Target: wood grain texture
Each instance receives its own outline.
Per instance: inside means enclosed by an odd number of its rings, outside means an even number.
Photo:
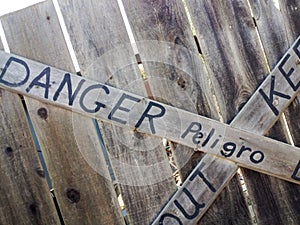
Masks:
[[[286,51],[291,44],[292,44],[299,34],[299,8],[299,2],[295,1],[280,1],[278,6],[275,4],[268,1],[250,1],[250,4],[253,10],[258,29],[270,68],[274,67],[278,60]],[[247,171],[245,178],[247,183],[251,199],[254,203],[254,207],[257,215],[258,223],[261,224],[279,223],[295,224],[299,224],[299,216],[297,212],[299,211],[299,198],[294,196],[299,196],[299,187],[292,184],[259,174],[252,171]],[[288,124],[291,129],[291,133],[296,145],[300,143],[298,141],[299,129],[298,117],[299,113],[299,95],[292,103],[286,112]]]
[[[222,116],[225,122],[229,123],[232,119],[244,105],[250,97],[256,87],[257,83],[261,81],[266,70],[263,61],[263,55],[259,48],[259,44],[254,25],[246,1],[221,2],[219,1],[187,1],[188,10],[189,9],[205,62],[212,77],[212,81]],[[243,196],[241,190],[237,194],[233,194],[230,190],[239,187],[238,177],[230,183],[228,187],[217,200],[215,206],[213,206],[199,222],[210,224],[219,224],[222,220],[222,224],[236,224],[242,223],[247,224],[251,224],[251,219]],[[236,208],[237,211],[228,208],[223,196],[232,196],[232,201],[236,202],[236,205],[240,204],[244,211],[240,211]],[[244,126],[239,128],[248,129],[249,123]],[[236,215],[241,216],[239,221]]]
[[[140,75],[137,66],[127,33],[118,6],[117,1],[63,1],[59,1],[66,23],[80,66],[83,76],[141,95],[146,97],[146,92]],[[161,140],[127,128],[122,128],[101,122],[100,123],[101,130],[106,147],[108,149],[117,181],[120,185],[122,194],[130,224],[148,224],[173,192],[176,187],[172,178],[172,173],[165,154]],[[83,11],[87,16],[82,16]]]
[[[0,38],[0,50],[4,50],[4,47],[2,43],[2,40]]]
[[[0,89],[0,101],[1,141],[0,146],[1,150],[0,165],[1,169],[0,174],[1,183],[0,188],[1,193],[0,200],[0,224],[10,224],[14,225],[21,224],[60,224],[46,181],[44,172],[40,163],[37,151],[32,138],[20,97],[16,94]]]
[[[63,217],[65,224],[124,224],[114,191],[112,183],[103,176],[107,171],[106,165],[104,159],[98,152],[101,148],[94,125],[91,119],[76,115],[63,109],[59,109],[39,102],[31,99],[26,99],[26,103],[43,152],[50,176]],[[73,66],[64,40],[54,8],[51,1],[47,1],[42,3],[12,14],[3,18],[3,25],[11,51],[36,60],[74,72]],[[96,170],[87,163],[86,157],[94,157],[99,170]],[[97,153],[97,157],[93,156]],[[101,176],[98,172],[102,172]]]
[[[21,100],[19,96],[8,91],[0,89],[0,118],[1,140],[0,144],[1,152],[0,163],[1,167],[0,178],[1,182],[0,187],[0,224],[9,224],[13,225],[18,224],[60,224],[46,181],[44,172],[40,163],[37,151],[33,141]],[[0,50],[4,49],[0,40]]]
[[[286,28],[286,33],[287,43],[290,45],[294,40],[300,33],[300,23],[298,17],[299,19],[300,13],[300,5],[299,1],[282,1],[281,3],[280,1],[280,6],[282,14],[283,21],[282,25]],[[291,134],[295,143],[296,146],[300,146],[300,126],[299,124],[300,118],[299,116],[300,106],[299,102],[300,96],[299,94],[288,109],[287,112],[287,117],[288,124],[291,129]],[[299,67],[299,63],[298,66],[296,67]]]
[[[144,132],[145,134],[153,135],[173,141],[193,148],[200,151],[209,153],[232,161],[243,167],[249,168],[287,180],[299,184],[299,180],[292,176],[298,163],[298,157],[300,153],[296,147],[258,135],[252,132],[248,132],[202,116],[167,105],[109,86],[102,86],[108,93],[95,92],[89,94],[82,105],[81,99],[85,92],[92,87],[103,84],[74,75],[67,74],[71,83],[77,84],[83,81],[86,83],[78,92],[78,96],[73,98],[71,104],[67,92],[63,93],[59,100],[52,101],[61,85],[61,76],[67,72],[59,70],[41,63],[18,56],[0,52],[0,63],[4,67],[2,76],[6,79],[9,73],[10,80],[17,81],[24,79],[24,66],[26,65],[31,74],[38,74],[46,68],[50,69],[51,85],[47,97],[44,96],[45,92],[38,84],[34,90],[28,92],[27,85],[19,83],[15,84],[19,87],[10,87],[6,85],[4,81],[0,81],[0,86],[37,99],[47,103],[52,103],[59,106],[124,127],[131,127],[133,135],[138,139],[142,139],[144,135],[138,135],[137,132]],[[261,90],[268,90],[275,79],[279,82],[273,85],[276,86],[276,90],[291,97],[287,100],[280,100],[276,107],[279,113],[286,108],[298,92],[290,88],[288,82],[284,82],[284,78],[278,72],[276,68],[253,95],[242,111],[249,107],[251,112],[253,105],[253,101],[257,104],[258,108],[262,107],[261,115],[256,117],[259,124],[257,127],[257,132],[261,132],[262,125],[266,123],[266,129],[268,129],[270,123],[278,117],[269,108],[269,118],[264,109],[267,104],[261,94]],[[290,68],[294,61],[298,56],[292,53],[295,46],[300,45],[300,37],[286,54],[291,60],[285,63],[286,68]],[[13,73],[11,68],[6,66],[11,58],[25,64],[20,66],[16,66]],[[98,110],[86,111],[84,105],[94,105],[96,100],[97,105],[103,104],[104,109]],[[47,109],[42,109],[36,112],[43,119],[47,119]],[[154,118],[149,115],[149,122],[144,122],[149,110],[159,112],[159,114],[154,114]],[[37,77],[28,75],[27,83],[31,83]],[[121,136],[119,138],[122,144],[125,144],[126,139]],[[252,120],[247,120],[250,128],[253,127]],[[150,145],[151,142],[147,143],[151,149],[156,146]],[[294,81],[296,82],[300,81],[300,76]],[[280,63],[285,62],[285,56]],[[129,143],[134,146],[135,142]],[[70,90],[75,88],[70,86]],[[125,99],[128,103],[123,103]],[[128,179],[124,182],[129,183]],[[122,103],[120,107],[120,100]]]
[[[141,59],[147,75],[145,85],[150,87],[150,91],[148,94],[156,100],[173,106],[182,109],[212,118],[217,119],[218,115],[214,102],[208,78],[203,64],[199,56],[182,2],[178,1],[166,1],[124,1],[125,8],[137,45]],[[173,152],[175,161],[179,171],[182,180],[185,180],[189,173],[200,160],[202,156],[198,153],[194,153],[193,149],[180,145],[174,144]]]

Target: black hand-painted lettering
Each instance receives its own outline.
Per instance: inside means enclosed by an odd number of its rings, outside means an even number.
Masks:
[[[246,147],[243,145],[240,149],[236,156],[238,159],[243,153],[243,152],[247,151],[251,152],[253,150],[251,148],[247,147]]]
[[[202,172],[198,169],[192,174],[192,175],[189,180],[192,181],[194,180],[196,176],[199,176],[208,187],[212,192],[216,192],[216,190],[212,184],[208,181]]]
[[[26,89],[26,92],[28,92],[33,88],[31,87],[36,86],[41,87],[45,89],[44,98],[48,99],[48,96],[50,84],[50,67],[46,67],[37,77],[35,77]],[[40,82],[39,80],[41,80],[45,75],[46,80],[45,83]]]
[[[300,176],[297,176],[297,175],[300,170],[300,159],[299,161],[291,177],[291,178],[295,180],[300,181]]]
[[[211,148],[213,149],[217,144],[220,140],[220,138],[223,136],[219,135],[219,138],[216,139],[210,147]]]
[[[179,218],[174,215],[169,213],[167,213],[163,214],[160,218],[159,223],[159,225],[163,225],[164,219],[168,217],[171,218],[175,219],[179,225],[183,225],[183,224]]]
[[[205,140],[204,140],[201,146],[203,147],[207,146],[206,145],[209,141],[213,135],[215,131],[215,130],[213,127]]]
[[[295,44],[293,47],[294,52],[295,52],[299,59],[300,59],[300,52],[298,48],[300,45],[300,38]]]
[[[283,58],[283,59],[281,63],[279,64],[278,68],[281,73],[285,78],[294,91],[297,91],[298,87],[299,89],[300,83],[299,81],[298,84],[295,85],[291,79],[290,78],[290,77],[294,71],[294,68],[289,68],[291,69],[287,72],[285,71],[283,67],[290,57],[292,55],[288,54]]]
[[[18,87],[24,84],[28,81],[30,73],[30,70],[28,66],[24,61],[14,57],[10,57],[6,63],[1,73],[0,78],[0,83],[2,83],[7,86],[12,87]],[[24,68],[26,73],[24,78],[23,80],[18,82],[18,83],[15,82],[13,83],[4,79],[4,77],[12,63],[16,63],[22,65]]]
[[[110,93],[110,92],[107,86],[106,86],[99,84],[95,84],[90,86],[83,91],[80,97],[80,99],[79,103],[82,109],[86,112],[91,113],[95,113],[99,111],[101,107],[104,108],[105,108],[105,105],[102,103],[96,101],[94,102],[96,106],[94,109],[88,109],[84,104],[84,100],[86,96],[91,90],[98,89],[103,89],[107,95],[108,94]]]
[[[182,213],[187,219],[191,220],[197,217],[199,214],[200,209],[205,207],[205,203],[200,204],[196,201],[192,195],[188,190],[189,189],[183,188],[182,190],[190,200],[195,207],[195,212],[191,215],[189,215],[181,204],[176,200],[175,199],[174,203],[176,206]]]
[[[138,128],[146,117],[147,117],[149,121],[150,127],[152,134],[156,134],[153,122],[154,117],[155,118],[162,117],[165,113],[166,110],[165,109],[163,106],[155,102],[150,101],[148,105],[138,122],[136,123],[135,128]],[[150,111],[152,107],[155,107],[160,109],[160,113],[153,115],[149,114],[149,110]]]
[[[270,108],[277,117],[279,115],[279,111],[277,109],[273,104],[274,95],[276,95],[283,98],[290,99],[291,97],[289,96],[274,90],[275,84],[275,76],[271,76],[271,85],[270,89],[269,98],[262,89],[259,89],[259,92],[262,96]]]
[[[264,153],[260,151],[255,151],[250,155],[250,159],[253,163],[257,164],[263,161],[264,159]],[[257,159],[257,155],[259,155],[258,157]]]
[[[200,132],[202,128],[202,125],[200,123],[196,122],[192,122],[189,126],[181,136],[182,140],[183,139],[187,136],[188,133],[194,133],[193,137],[192,139],[194,144],[199,144],[200,142],[199,138],[203,138],[203,134],[204,133]]]
[[[223,156],[226,157],[231,157],[233,154],[236,148],[236,144],[232,142],[226,142],[228,143],[224,143],[223,148],[224,149],[220,151]]]
[[[108,116],[108,119],[115,121],[122,124],[126,124],[126,121],[119,118],[113,117],[114,113],[118,110],[125,111],[125,112],[129,112],[131,110],[127,108],[121,106],[122,102],[126,99],[128,99],[135,102],[140,102],[140,99],[134,97],[124,93],[123,94],[117,103],[112,110]]]
[[[65,85],[66,84],[67,84],[68,96],[68,101],[69,99],[68,105],[72,106],[73,104],[73,102],[82,86],[85,81],[84,79],[81,79],[76,88],[74,92],[74,94],[72,90],[72,85],[71,81],[70,74],[66,73],[64,76],[64,77],[53,97],[53,101],[56,101],[58,98],[61,92]]]

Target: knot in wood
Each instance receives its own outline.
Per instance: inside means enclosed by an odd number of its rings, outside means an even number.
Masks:
[[[80,192],[73,188],[68,188],[66,192],[67,198],[73,203],[78,203],[80,200]]]
[[[5,150],[6,155],[10,157],[14,156],[13,155],[13,149],[11,147],[7,147]]]
[[[35,203],[31,203],[33,204],[30,204],[29,208],[31,212],[33,215],[37,215],[38,211],[38,205]]]
[[[177,84],[182,88],[184,89],[186,86],[186,81],[181,77],[180,76],[177,80]]]
[[[38,109],[37,113],[42,119],[46,120],[48,116],[47,109],[45,108],[42,108]]]
[[[40,168],[36,168],[36,170],[35,170],[40,177],[45,178],[45,174],[44,170]]]

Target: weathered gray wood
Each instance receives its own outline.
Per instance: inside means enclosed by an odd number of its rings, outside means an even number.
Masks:
[[[124,1],[126,11],[136,39],[140,56],[144,66],[151,92],[155,99],[176,107],[208,117],[219,120],[219,117],[213,96],[210,81],[203,62],[199,56],[196,46],[185,11],[184,7],[181,1]],[[184,181],[199,162],[203,156],[198,153],[194,153],[193,149],[179,144],[174,144],[174,156],[176,164],[180,172],[181,178]],[[238,193],[231,193],[231,203],[235,205],[239,202],[239,215],[243,215],[243,208],[247,212],[246,201],[243,207],[240,200],[244,199],[242,195],[238,195]],[[206,201],[210,201],[210,195],[205,184],[197,188],[197,195]],[[226,218],[238,218],[236,212],[227,207],[222,206],[222,209],[229,209],[229,211],[224,211]],[[215,184],[221,186],[215,186],[218,190],[223,184],[221,176],[216,176],[213,178],[209,176],[208,180],[213,180]],[[227,168],[229,165],[217,159],[211,164],[210,171],[216,163],[220,168]],[[231,183],[231,187],[238,187],[239,183],[235,178]],[[243,222],[246,223],[247,219],[243,217]]]
[[[124,1],[124,3],[128,18],[133,31],[140,57],[144,66],[146,75],[145,82],[145,86],[149,86],[150,96],[157,100],[179,108],[215,119],[218,119],[218,114],[214,103],[213,96],[204,66],[200,58],[189,25],[182,2],[178,1],[158,1],[154,2],[140,1]],[[183,181],[193,168],[193,162],[196,163],[201,159],[200,153],[194,153],[193,149],[180,145],[174,145],[174,157],[182,179]]]
[[[294,196],[299,196],[299,187],[287,182],[282,181],[256,173],[252,171],[246,171],[245,176],[252,203],[254,203],[254,207],[257,218],[259,224],[269,224],[273,223],[284,224],[299,224],[300,219],[298,213],[300,204],[299,199]],[[280,1],[276,4],[268,1],[250,1],[256,21],[259,34],[261,37],[262,43],[266,53],[266,57],[271,68],[275,65],[280,57],[285,53],[287,48],[291,45],[299,33],[299,9],[296,8],[299,2],[295,1]],[[298,120],[299,110],[297,105],[298,99],[297,97],[291,104],[286,114],[288,123],[291,129],[291,133],[295,143],[297,144],[298,129],[295,127],[299,126]]]
[[[65,110],[50,106],[31,99],[26,98],[29,112],[42,149],[58,202],[65,224],[122,224],[124,223],[114,191],[112,183],[103,176],[107,173],[106,165],[103,157],[98,152],[101,148],[94,125],[91,119],[83,117]],[[70,71],[74,71],[73,67],[59,24],[54,8],[51,1],[46,2],[36,5],[3,18],[3,25],[11,51]],[[99,166],[93,168],[86,162],[89,157],[94,159],[94,163]],[[59,79],[62,79],[62,73]]]
[[[0,189],[1,193],[0,198],[0,224],[10,224],[14,225],[21,224],[60,224],[46,181],[44,172],[40,163],[38,155],[30,131],[21,101],[18,95],[1,89],[0,106],[0,118],[1,124],[0,128],[1,134],[1,141],[0,145],[1,151],[0,163],[1,167],[0,176],[1,182]]]
[[[198,31],[198,35],[205,40],[201,40],[200,43],[204,43],[201,47],[204,54],[211,62],[212,68],[216,68],[216,72],[224,63],[224,71],[230,70],[231,67],[225,64],[223,60],[229,59],[229,63],[232,59],[233,51],[238,59],[242,59],[246,57],[255,57],[254,60],[249,59],[249,62],[255,62],[256,58],[260,58],[263,64],[263,56],[261,51],[254,54],[253,53],[245,56],[240,54],[240,49],[236,55],[236,48],[232,47],[232,45],[243,46],[243,44],[239,43],[241,40],[247,44],[245,44],[251,50],[250,53],[254,51],[255,48],[251,47],[251,43],[258,45],[257,37],[253,39],[253,35],[255,35],[254,24],[251,19],[249,9],[247,9],[247,3],[239,2],[238,4],[234,2],[236,8],[234,13],[238,15],[233,15],[233,18],[238,18],[236,21],[232,19],[232,16],[229,16],[229,25],[225,16],[225,19],[224,16],[225,10],[228,15],[228,9],[230,10],[229,4],[225,3],[225,1],[221,8],[218,4],[218,7],[210,7],[210,5],[217,4],[212,2],[204,4],[204,1],[201,7],[196,7],[198,6],[194,4],[200,4],[200,2],[195,2],[187,1],[193,15],[194,13],[194,21],[193,21],[196,26],[196,31]],[[253,71],[264,70],[265,66],[261,64],[261,68],[257,67],[258,63],[252,70],[252,76],[248,72],[247,66],[246,69],[242,75],[249,75],[255,78]],[[218,34],[226,33],[227,31],[227,35],[218,36],[222,39],[216,42],[218,44],[222,43],[222,47],[220,48],[212,43]],[[219,57],[214,57],[213,53],[220,52],[222,53],[222,49],[224,49],[225,56],[226,56],[227,52],[230,57]],[[243,67],[245,63],[241,63],[238,67],[239,70],[236,69],[230,73],[238,75],[235,77],[240,77],[239,72]],[[216,217],[219,211],[220,210],[211,210],[211,217]],[[244,129],[254,127],[250,120],[249,124],[244,123]],[[236,121],[241,120],[239,121],[245,120],[244,114],[240,113]],[[199,18],[203,10],[209,11],[208,15]],[[232,223],[232,218],[226,214],[226,218],[228,221],[228,223]],[[239,33],[235,34],[233,30],[238,30],[237,27],[242,28]],[[224,44],[224,37],[226,41],[226,37],[231,40],[231,42]],[[237,100],[242,107],[244,101],[247,99],[244,94],[245,99],[241,101]],[[212,218],[211,220],[210,218],[205,220],[210,224],[214,223]],[[218,204],[218,208],[224,211],[222,205]],[[254,112],[254,110],[247,108],[248,113]],[[230,87],[229,90],[222,90],[228,92],[233,91],[232,87]],[[256,84],[250,81],[250,88]],[[247,86],[249,83],[249,82],[242,82],[243,85]],[[203,31],[202,36],[199,33],[200,28]],[[224,77],[224,73],[221,73],[221,79],[225,78]],[[217,63],[216,61],[221,59],[221,63]],[[271,122],[269,126],[275,121],[270,119]],[[219,26],[220,25],[221,32],[218,32]],[[245,36],[242,39],[238,38],[243,35]],[[233,220],[237,221],[235,216],[234,214]],[[226,223],[223,218],[221,223]],[[213,34],[213,36],[209,37],[209,33]],[[234,95],[236,95],[236,92],[230,92]],[[255,127],[251,129],[255,133]],[[261,131],[266,132],[266,130],[263,131],[263,127],[261,127]],[[243,20],[249,21],[245,24]],[[260,57],[257,57],[257,53],[259,53]],[[201,220],[201,224],[206,221]],[[233,29],[227,29],[226,24],[228,27]],[[250,80],[252,79],[249,79],[246,76],[246,80]],[[230,107],[230,105],[226,105],[225,107]],[[251,94],[249,91],[248,98]],[[242,219],[243,223],[245,223],[244,219]],[[245,89],[245,87],[240,89],[241,90]],[[235,37],[236,41],[232,41],[234,39]],[[205,45],[205,43],[209,43],[209,44]],[[229,45],[229,49],[226,49]],[[233,124],[239,124],[234,122]],[[210,215],[210,212],[206,213]],[[214,45],[216,47],[214,50]],[[257,108],[253,107],[255,110]],[[198,24],[201,23],[201,26]],[[229,84],[232,86],[232,83]]]
[[[246,1],[186,1],[200,46],[202,54],[207,65],[211,78],[215,94],[223,121],[229,123],[248,99],[256,86],[257,80],[256,73],[260,74],[264,67],[262,63],[263,56],[261,51],[256,48],[259,44],[254,27]],[[236,176],[224,190],[211,208],[199,222],[202,224],[210,224],[219,223],[222,219],[222,224],[229,224],[236,223],[251,224],[251,220],[244,197],[239,188],[239,180]],[[233,209],[226,203],[229,197],[233,205],[240,205]],[[236,193],[231,192],[232,188],[240,191]],[[249,129],[246,125],[245,129]]]
[[[4,50],[4,47],[0,38],[0,50]]]
[[[45,174],[40,163],[38,155],[31,134],[20,97],[18,95],[2,89],[0,89],[0,105],[1,137],[0,148],[2,149],[0,160],[1,169],[0,176],[1,183],[0,188],[0,224],[60,224],[45,178]],[[0,40],[0,50],[4,49]]]
[[[282,14],[283,21],[282,24],[283,27],[286,28],[286,33],[287,43],[290,44],[292,43],[294,38],[300,34],[300,23],[298,17],[299,19],[300,13],[300,2],[298,1],[287,1],[285,0],[280,2],[280,7]],[[287,110],[287,119],[289,126],[291,129],[291,134],[295,143],[296,146],[300,146],[300,126],[299,121],[300,123],[299,112],[300,108],[299,101],[300,96],[298,95]]]
[[[83,106],[89,106],[94,104],[95,100],[106,106],[95,113],[89,113],[86,115],[91,116],[123,126],[128,126],[137,131],[143,132],[157,136],[167,138],[171,140],[191,147],[235,162],[240,166],[252,169],[281,178],[296,183],[300,182],[291,176],[297,171],[298,160],[297,155],[299,155],[298,148],[264,137],[259,136],[201,116],[138,96],[109,86],[102,85],[103,93],[89,93],[89,98],[82,98],[84,92],[94,85],[99,83],[73,75],[70,82],[77,85],[80,81],[84,81],[83,89],[78,90],[78,96],[73,98],[73,102],[70,106],[67,92],[55,101],[49,101],[53,96],[60,84],[61,74],[65,74],[66,72],[51,67],[50,79],[52,84],[49,88],[48,99],[43,98],[45,91],[37,85],[28,92],[25,89],[28,85],[21,85],[17,87],[9,87],[2,82],[0,86],[33,97],[42,101],[55,104],[80,113],[86,112]],[[259,90],[268,90],[273,75],[281,85],[274,84],[277,90],[287,95],[291,96],[291,99],[281,102],[276,106],[279,112],[286,108],[297,92],[288,87],[287,83],[278,72],[277,66],[268,78],[264,81]],[[20,57],[17,57],[29,66],[30,74],[37,74],[49,66]],[[4,69],[2,73],[2,78],[6,77],[8,73],[11,79],[17,81],[24,79],[24,69],[19,64],[18,69],[15,68],[14,73],[8,72],[9,68]],[[262,110],[262,116],[257,118],[259,122],[268,124],[276,117],[269,108],[270,117],[264,117],[265,113]],[[257,104],[263,108],[265,102],[258,90],[250,99],[257,99]],[[11,55],[1,52],[0,62],[3,68]],[[287,67],[291,66],[296,58],[292,48],[286,54],[291,54],[290,61],[286,62]],[[155,117],[145,122],[145,115],[153,115]],[[296,45],[300,43],[300,38],[293,44]],[[35,77],[29,76],[28,83]],[[83,104],[80,104],[80,99],[84,99]],[[124,103],[124,99],[128,99],[128,103]],[[299,68],[295,68],[296,74]],[[120,109],[120,101],[123,105]],[[295,82],[300,79],[296,77]],[[249,104],[250,109],[253,104]]]
[[[82,75],[96,81],[100,81],[143,96],[147,96],[134,56],[121,14],[116,0],[112,1],[99,1],[95,0],[85,1],[68,1],[63,0],[59,1],[74,48],[79,62]],[[105,144],[108,150],[117,181],[120,185],[122,194],[130,224],[149,224],[152,219],[157,212],[166,201],[176,188],[168,161],[160,138],[152,137],[132,130],[128,128],[123,128],[100,122],[101,130]]]

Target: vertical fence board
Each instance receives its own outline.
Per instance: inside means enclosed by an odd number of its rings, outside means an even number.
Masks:
[[[46,181],[44,172],[40,163],[37,151],[34,144],[20,97],[17,95],[1,89],[0,92],[0,119],[1,123],[0,127],[1,131],[0,146],[1,151],[0,164],[1,169],[0,176],[1,183],[0,188],[0,224],[9,224],[13,225],[26,224],[60,224]],[[4,49],[2,42],[0,40],[0,50]]]
[[[92,120],[76,114],[35,101],[31,99],[25,99],[41,146],[44,153],[50,176],[63,217],[66,224],[123,224],[123,219],[115,195],[113,186],[110,181],[95,171],[86,161],[86,157],[96,158],[94,163],[98,165],[103,173],[107,173],[105,161],[101,155],[94,156],[101,148],[95,128]],[[3,25],[7,36],[8,42],[12,52],[63,69],[74,72],[73,66],[64,40],[54,8],[51,1],[47,1],[42,3],[15,13],[3,19]],[[45,81],[41,78],[41,82]]]
[[[145,81],[145,85],[149,85],[151,91],[150,95],[155,99],[173,106],[203,115],[215,119],[219,117],[215,107],[207,75],[198,53],[183,5],[181,1],[158,1],[154,2],[140,1],[124,1],[126,12],[136,40],[139,53],[147,76]],[[181,178],[184,180],[201,158],[201,152],[194,153],[193,149],[176,143],[173,147],[175,161],[180,171]]]
[[[300,19],[299,21],[300,13],[300,2],[298,1],[287,1],[285,0],[280,2],[280,6],[283,18],[283,22],[282,24],[286,30],[286,35],[289,44],[293,43],[293,42],[300,34]],[[300,102],[299,104],[300,95],[297,96],[297,97],[290,106],[287,111],[288,119],[287,117],[288,124],[291,130],[291,134],[294,141],[295,145],[299,147],[300,145],[300,113],[299,115],[300,109]]]
[[[193,1],[187,1],[188,5],[203,54],[203,56],[213,76],[213,83],[218,101],[224,121],[229,122],[237,113],[240,110],[267,73],[267,67],[264,61],[264,56],[258,38],[247,1],[242,1],[224,2],[214,1],[210,2],[206,1],[197,2]],[[280,124],[277,124],[272,133],[279,137],[284,137],[284,133],[280,130]],[[221,218],[228,218],[228,224],[239,212],[230,211],[235,214],[221,214]],[[211,210],[214,215],[214,208],[211,208],[201,221],[201,225],[207,218],[210,214]],[[221,204],[227,204],[220,199],[216,203],[214,207],[223,208]],[[264,179],[259,177],[253,177],[252,180],[262,184]],[[234,219],[236,224],[243,223],[243,218],[240,218],[240,223],[238,219]],[[235,201],[242,201],[242,196],[236,197]],[[240,127],[244,130],[248,127]],[[227,191],[231,189],[230,184]],[[268,188],[267,184],[264,188]],[[236,123],[235,126],[240,126]]]
[[[67,1],[61,0],[59,1],[66,23],[81,69],[83,76],[109,84],[134,93],[146,96],[146,92],[142,82],[123,21],[116,1]],[[108,150],[117,181],[120,185],[127,214],[131,224],[149,224],[152,219],[176,188],[174,182],[169,164],[160,139],[145,135],[127,128],[123,128],[100,122],[101,130],[105,144]],[[82,16],[82,12],[89,16]]]
[[[299,200],[298,196],[300,190],[299,186],[283,181],[256,173],[252,171],[248,171],[245,177],[251,198],[254,204],[259,224],[269,224],[273,223],[280,224],[299,224]],[[295,10],[295,7],[300,7],[299,3],[293,2],[280,1],[277,6],[275,3],[267,1],[250,1],[259,32],[269,65],[272,68],[286,51],[289,46],[299,34],[300,29],[297,25],[299,16],[300,15],[299,10]],[[299,146],[299,139],[297,140],[299,128],[299,95],[287,110],[287,120],[290,126],[292,135],[295,141],[295,144]]]
[[[1,169],[0,174],[1,183],[0,188],[1,193],[0,198],[0,224],[6,225],[7,224],[15,225],[24,224],[60,224],[46,181],[44,172],[39,161],[39,159],[30,131],[20,97],[7,91],[0,90],[0,118],[1,124],[0,128],[1,134],[1,141],[0,146],[1,150],[0,165]]]

